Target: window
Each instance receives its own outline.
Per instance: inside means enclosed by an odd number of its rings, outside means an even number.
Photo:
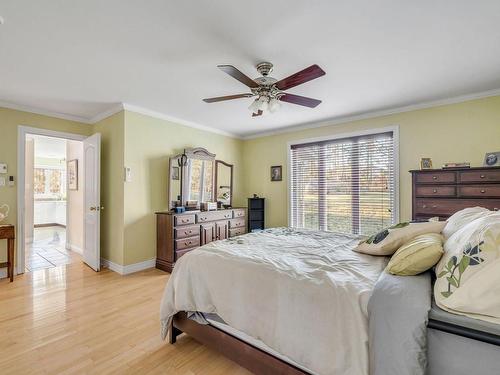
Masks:
[[[372,234],[396,221],[396,203],[395,150],[393,131],[382,133],[292,145],[290,149],[291,171],[291,203],[291,227],[304,228],[356,234]]]
[[[33,184],[35,199],[47,199],[62,198],[66,195],[65,180],[65,170],[59,169],[38,167],[34,169]]]

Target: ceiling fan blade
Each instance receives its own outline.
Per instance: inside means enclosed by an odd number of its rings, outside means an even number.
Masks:
[[[320,77],[326,74],[318,65],[314,64],[309,67],[290,76],[279,81],[275,84],[278,89],[282,90],[286,90],[309,81]]]
[[[231,65],[218,65],[219,70],[220,69],[231,76],[247,86],[251,88],[256,88],[260,86],[255,82],[255,81],[250,78],[233,66]]]
[[[260,116],[264,113],[263,112],[262,110],[258,110],[258,112],[256,113],[252,113],[252,117],[255,117]]]
[[[203,99],[203,101],[207,103],[211,103],[229,100],[235,99],[248,97],[252,97],[254,95],[250,93],[245,93],[247,94],[240,94],[225,96],[209,98]]]
[[[279,100],[282,101],[290,103],[304,106],[312,108],[314,108],[319,105],[322,101],[320,100],[315,99],[307,97],[291,94],[287,93],[280,97],[279,96]]]

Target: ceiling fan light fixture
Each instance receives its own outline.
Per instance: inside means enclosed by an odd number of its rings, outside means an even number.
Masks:
[[[274,98],[272,98],[269,102],[269,111],[272,113],[274,113],[280,109],[281,105],[280,101],[278,99]]]
[[[258,100],[258,105],[259,105],[258,109],[264,112],[268,110],[269,106],[268,101],[270,100],[266,97],[264,96],[260,96]]]
[[[251,105],[247,108],[254,113],[256,113],[260,108],[260,103],[258,99],[256,99],[250,104]]]

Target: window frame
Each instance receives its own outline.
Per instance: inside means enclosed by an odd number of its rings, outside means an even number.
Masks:
[[[291,156],[292,146],[301,144],[336,140],[346,138],[375,135],[382,133],[392,132],[394,145],[393,153],[394,161],[394,196],[394,210],[395,208],[394,216],[396,223],[400,222],[400,185],[399,148],[399,125],[392,125],[382,128],[375,128],[345,133],[331,134],[319,137],[295,140],[287,142],[287,215],[288,213],[287,224],[290,228],[292,224],[292,206],[291,202],[292,196],[291,192],[292,186],[292,173]]]

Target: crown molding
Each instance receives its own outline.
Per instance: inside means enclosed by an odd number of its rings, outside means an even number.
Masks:
[[[495,89],[486,91],[439,100],[423,102],[406,106],[392,108],[388,109],[372,111],[350,116],[334,117],[316,122],[311,122],[283,128],[269,131],[250,134],[242,137],[243,140],[248,140],[275,135],[322,127],[334,125],[338,125],[356,121],[386,116],[395,114],[436,107],[465,102],[494,96],[500,96],[500,89]]]
[[[238,139],[242,139],[242,137],[233,133],[228,132],[204,125],[189,121],[178,118],[158,112],[142,107],[126,103],[123,103],[124,110],[159,119],[171,122],[193,128],[222,135],[229,137]]]
[[[128,111],[167,121],[172,122],[185,126],[233,138],[247,140],[269,136],[334,125],[344,124],[350,122],[380,117],[423,109],[453,104],[495,96],[500,96],[500,88],[491,90],[439,100],[423,102],[406,106],[366,112],[350,116],[334,117],[319,121],[300,124],[263,132],[253,133],[244,136],[178,118],[142,107],[127,103],[118,103],[113,105],[108,109],[90,118],[66,114],[29,106],[0,101],[0,107],[42,115],[91,125],[122,111]]]
[[[78,116],[57,112],[35,107],[7,102],[3,101],[0,101],[0,107],[9,109],[31,113],[37,114],[50,117],[77,122],[90,124],[90,120],[85,117]]]

